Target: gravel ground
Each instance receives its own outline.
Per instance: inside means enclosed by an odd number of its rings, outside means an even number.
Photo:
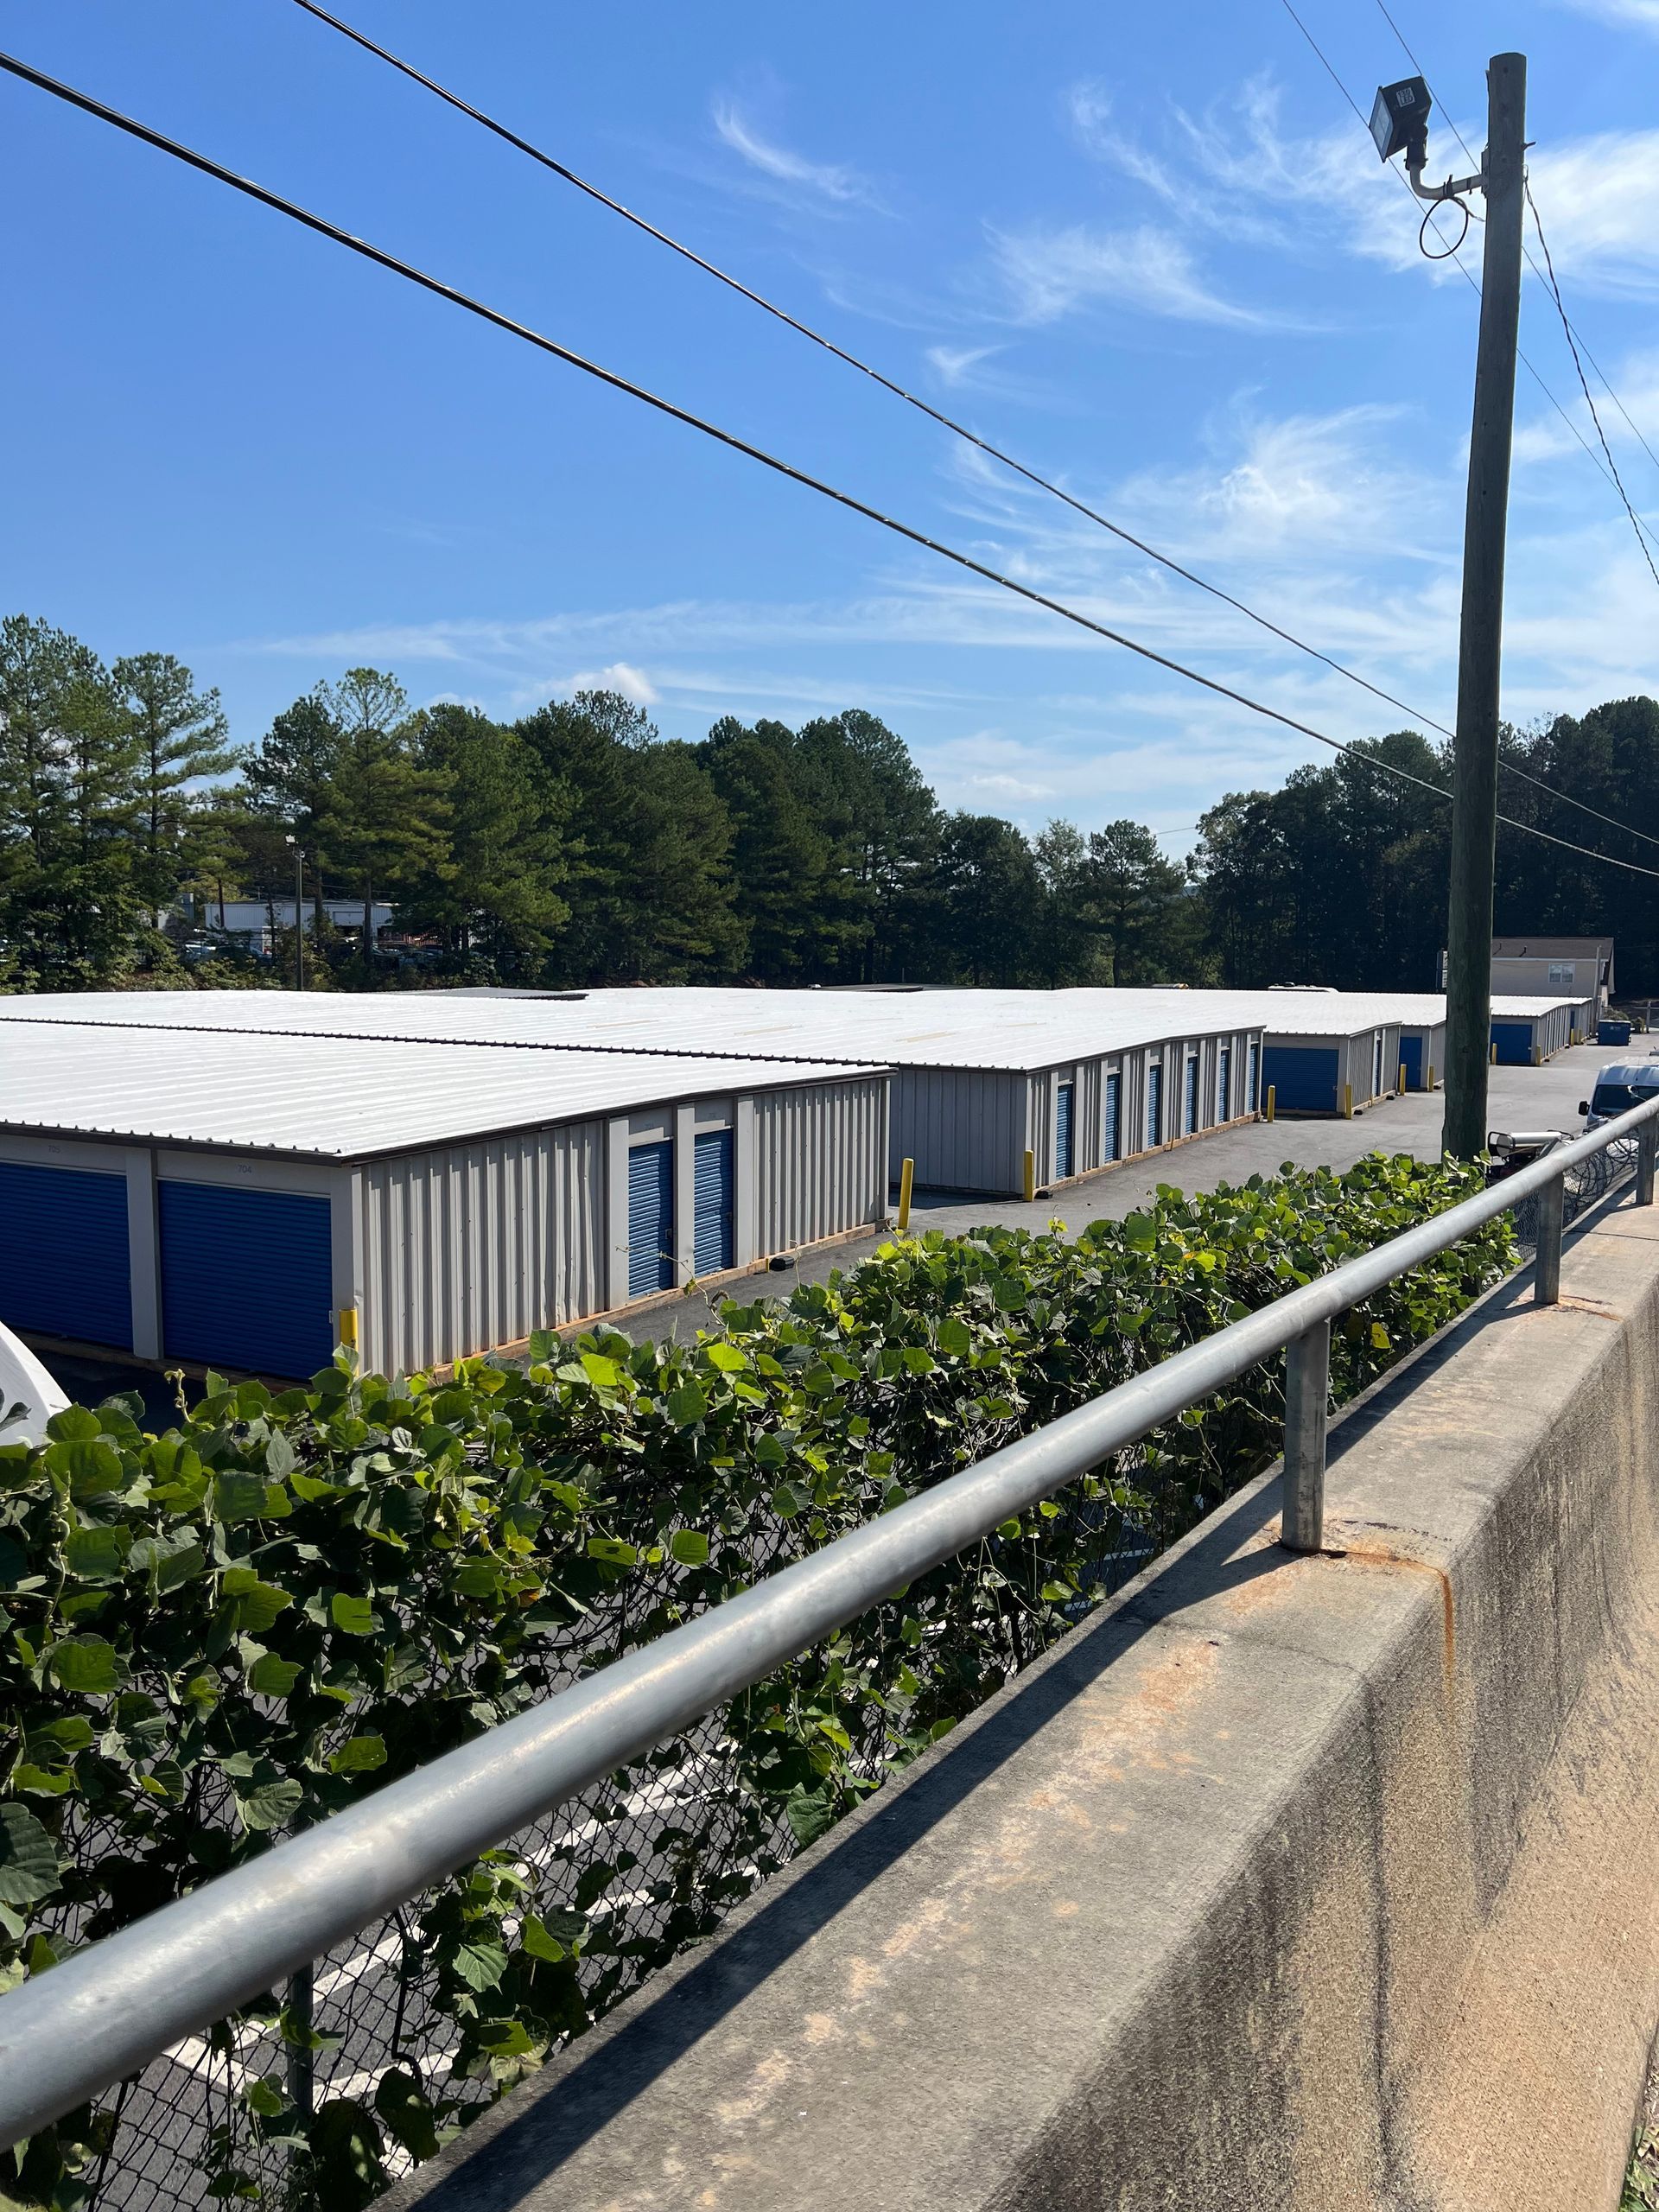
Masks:
[[[912,1201],[912,1228],[958,1234],[992,1223],[1041,1229],[1056,1217],[1075,1230],[1097,1217],[1119,1218],[1147,1202],[1160,1183],[1200,1192],[1275,1171],[1284,1163],[1347,1168],[1370,1151],[1407,1152],[1427,1160],[1439,1157],[1444,1101],[1440,1092],[1390,1098],[1349,1120],[1292,1118],[1238,1125],[1077,1179],[1027,1205],[1020,1200],[918,1192]],[[1580,1128],[1579,1102],[1588,1096],[1597,1070],[1616,1056],[1605,1046],[1567,1048],[1541,1069],[1497,1067],[1491,1071],[1488,1122],[1493,1129]],[[787,1270],[739,1279],[715,1290],[715,1299],[785,1294],[796,1281],[820,1281],[877,1249],[890,1232],[885,1230],[804,1254]],[[635,1338],[690,1340],[713,1319],[709,1296],[696,1293],[619,1322]]]

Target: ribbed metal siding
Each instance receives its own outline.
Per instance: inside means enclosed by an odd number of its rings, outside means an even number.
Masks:
[[[1021,1186],[1021,1153],[1031,1139],[1027,1137],[1029,1079],[1023,1074],[933,1068],[893,1069],[891,1078],[890,1172],[895,1179],[903,1157],[913,1158],[919,1186],[972,1192],[1017,1192]]]
[[[330,1363],[334,1345],[329,1201],[325,1198],[163,1179],[156,1186],[163,1344],[166,1356],[288,1377],[306,1377]]]
[[[1261,1103],[1260,1093],[1261,1045],[1257,1039],[1249,1042],[1246,1112],[1256,1112],[1260,1110]]]
[[[635,1144],[628,1153],[628,1293],[631,1299],[673,1287],[674,1281],[674,1148],[671,1141]]]
[[[601,1310],[608,1301],[604,1267],[606,1152],[604,1122],[592,1122],[365,1163],[362,1172],[363,1354],[366,1363],[389,1371],[418,1370],[521,1339],[537,1328],[561,1324]]]
[[[885,1147],[885,1082],[857,1079],[760,1092],[753,1096],[757,1257],[768,1256],[881,1219],[886,1211],[888,1178]]]
[[[1073,1173],[1073,1112],[1075,1099],[1075,1087],[1073,1082],[1063,1082],[1058,1086],[1056,1101],[1055,1154],[1055,1175],[1065,1179]]]
[[[1098,1058],[1079,1063],[1077,1068],[1072,1136],[1074,1173],[1083,1173],[1100,1166],[1104,1157],[1098,1147],[1102,1129],[1103,1065]]]
[[[121,1175],[0,1161],[0,1320],[15,1328],[130,1350],[132,1338],[126,1179]]]
[[[734,1214],[733,1139],[731,1130],[699,1132],[694,1139],[694,1269],[699,1277],[729,1268],[734,1264]]]

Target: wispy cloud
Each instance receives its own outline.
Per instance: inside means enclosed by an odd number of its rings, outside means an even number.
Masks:
[[[845,164],[814,161],[763,135],[730,97],[716,99],[712,108],[713,126],[722,143],[755,169],[776,182],[801,189],[834,203],[879,208],[881,202],[873,186],[858,171]]]
[[[995,345],[959,347],[938,345],[926,348],[926,357],[943,384],[953,387],[960,387],[976,381],[974,373],[982,363],[994,357],[1004,349]]]
[[[1590,16],[1618,27],[1631,27],[1659,33],[1659,0],[1565,0],[1565,3],[1580,13]]]
[[[1185,243],[1172,232],[1148,225],[1128,230],[1102,229],[1078,224],[1059,227],[1030,226],[1019,232],[990,230],[993,263],[1015,320],[1029,325],[1049,324],[1081,308],[1105,305],[1188,321],[1249,327],[1285,327],[1276,315],[1234,302],[1207,287]]]

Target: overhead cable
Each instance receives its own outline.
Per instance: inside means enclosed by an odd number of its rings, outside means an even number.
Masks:
[[[1131,532],[1031,467],[961,423],[639,213],[547,152],[312,0],[294,0],[296,5],[632,225],[964,442],[1173,573],[1237,611],[1258,626],[1438,733],[1451,737],[1451,730]]]
[[[1236,609],[1262,628],[1446,739],[1455,741],[1455,731],[1265,616],[1247,603],[1135,536],[1062,487],[923,398],[621,202],[560,160],[313,0],[295,0],[295,4],[647,235],[966,442],[1176,575]],[[1628,827],[1563,792],[1552,792],[1559,800],[1616,828]],[[1547,791],[1552,788],[1508,762],[1509,771]],[[1320,52],[1287,0],[1286,5],[1317,53]],[[1630,834],[1659,846],[1659,839],[1632,830]],[[1332,79],[1355,105],[1333,69]]]
[[[1519,360],[1605,480],[1612,486],[1612,480],[1602,460],[1522,348],[1516,347]],[[1369,123],[1344,83],[1289,0],[1280,1],[1366,131],[1368,142],[1370,137]],[[1481,284],[1455,251],[1449,258],[1478,298]],[[1390,166],[1389,174],[1397,176],[1401,188],[1416,202],[1408,181]],[[1644,521],[1639,526],[1657,543],[1659,538]]]
[[[954,548],[587,357],[291,200],[10,54],[0,52],[0,69],[158,150],[670,418],[989,582],[1262,717],[1448,803],[1452,795],[1440,786],[1184,664]],[[1659,871],[1602,854],[1500,815],[1506,825],[1591,859],[1659,880]]]
[[[1535,223],[1538,228],[1540,245],[1543,247],[1548,271],[1541,270],[1530,250],[1523,245],[1522,251],[1528,264],[1541,283],[1546,283],[1554,299],[1573,359],[1607,463],[1604,474],[1611,473],[1611,479],[1641,538],[1654,535],[1648,525],[1637,515],[1627,497],[1588,391],[1580,356],[1588,360],[1630,430],[1655,465],[1659,468],[1659,457],[1635,423],[1611,381],[1594,358],[1582,335],[1568,318],[1554,274],[1535,205],[1532,208]],[[1414,69],[1428,83],[1424,68],[1384,0],[1376,0],[1377,6]],[[1440,103],[1440,110],[1455,140],[1472,167],[1478,168],[1480,165],[1444,103]],[[1580,442],[1590,452],[1587,443],[1580,435]],[[1529,202],[1532,205],[1529,185],[1528,194]],[[1650,570],[1654,565],[1649,556],[1649,564]],[[1565,412],[1557,402],[1558,411]]]

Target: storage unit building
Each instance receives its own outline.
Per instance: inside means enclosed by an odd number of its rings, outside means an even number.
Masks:
[[[1497,995],[1491,1001],[1491,1040],[1498,1065],[1540,1065],[1572,1043],[1586,1041],[1592,1032],[1592,1005],[1583,998]]]
[[[1274,1090],[1276,1112],[1333,1115],[1360,1109],[1397,1091],[1402,1056],[1402,1024],[1397,1001],[1380,995],[1287,991],[1265,994],[1263,1084]]]
[[[339,1035],[384,1043],[417,1039],[486,1051],[592,1052],[677,1058],[715,1052],[772,1070],[758,1081],[784,1082],[785,1068],[802,1061],[887,1066],[891,1075],[888,1171],[912,1157],[919,1185],[983,1192],[1020,1193],[1029,1151],[1034,1185],[1046,1186],[1255,1113],[1260,1100],[1262,1034],[1233,994],[1170,991],[765,991],[690,987],[607,990],[542,998],[434,992],[355,996],[268,992],[86,995],[0,1001],[0,1016],[36,1023],[112,1023],[144,1031],[162,1025],[256,1034]]]
[[[66,1020],[8,1028],[0,1058],[0,1320],[22,1332],[113,1346],[147,1358],[289,1376],[314,1373],[354,1326],[365,1363],[383,1370],[435,1365],[882,1220],[887,1198],[887,1075],[872,1066],[533,1051],[143,1028],[113,1041],[107,1027]]]

